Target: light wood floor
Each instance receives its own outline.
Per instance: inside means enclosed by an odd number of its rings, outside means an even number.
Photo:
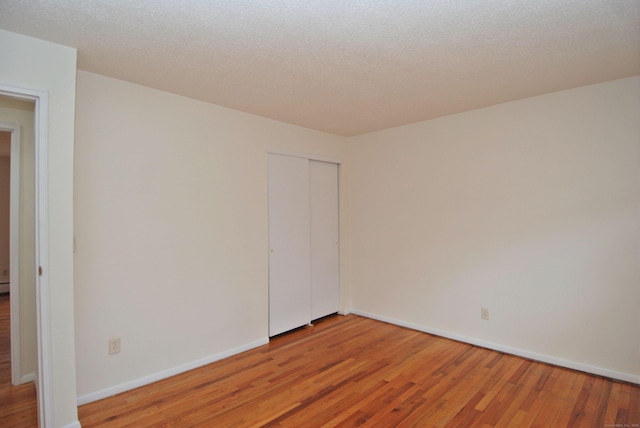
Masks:
[[[10,334],[10,299],[9,294],[2,294],[0,297],[0,427],[7,428],[11,427],[20,428],[30,428],[37,427],[37,407],[35,387],[32,382],[18,386],[11,386]]]
[[[573,427],[639,426],[640,422],[640,387],[570,370],[547,365],[351,315],[330,317],[317,324],[273,339],[269,344],[163,381],[80,407],[79,413],[82,426],[135,427],[163,426],[244,427],[264,426],[310,427],[327,426],[421,427],[426,426],[480,427],[504,426]]]

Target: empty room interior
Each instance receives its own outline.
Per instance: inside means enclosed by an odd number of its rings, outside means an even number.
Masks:
[[[2,173],[0,335],[0,426],[69,428],[87,426],[633,426],[640,424],[640,2],[635,0],[445,1],[149,1],[1,0],[0,5],[0,124]]]

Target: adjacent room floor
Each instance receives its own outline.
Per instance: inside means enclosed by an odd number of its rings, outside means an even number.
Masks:
[[[11,386],[11,363],[10,340],[10,298],[9,294],[0,294],[0,427],[30,428],[37,427],[38,423],[37,418],[37,408],[36,393],[34,384],[30,382],[19,386]]]

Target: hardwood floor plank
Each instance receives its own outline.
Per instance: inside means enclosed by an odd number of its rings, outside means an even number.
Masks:
[[[640,388],[628,384],[630,392],[629,403],[629,418],[628,423],[633,426],[640,427]]]
[[[518,383],[512,387],[512,391],[509,395],[505,395],[500,401],[501,405],[494,414],[499,417],[495,426],[513,426],[513,420],[521,409],[524,402],[530,394],[531,391],[535,389],[536,384],[540,378],[542,369],[538,364],[533,364],[528,366],[527,371],[519,379]]]
[[[622,426],[630,425],[629,422],[629,411],[630,407],[635,407],[630,403],[631,397],[631,389],[630,385],[622,384],[618,396],[618,408],[616,414],[615,424]],[[636,415],[633,415],[634,419]]]
[[[618,412],[618,406],[619,400],[622,395],[622,383],[614,382],[611,388],[611,395],[609,396],[609,400],[607,400],[607,409],[605,412],[604,423],[609,426],[616,424],[616,419]]]
[[[570,417],[569,421],[569,425],[574,426],[579,426],[583,425],[586,418],[587,407],[587,403],[590,395],[596,391],[594,391],[595,377],[586,377],[583,384],[580,392],[577,398]]]
[[[601,378],[596,378],[596,385],[598,385],[597,393],[592,393],[586,407],[587,407],[590,417],[594,421],[593,424],[603,426],[606,424],[605,419],[606,405],[611,392],[613,382],[609,379]]]

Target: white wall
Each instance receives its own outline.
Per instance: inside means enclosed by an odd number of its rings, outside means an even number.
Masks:
[[[267,147],[338,158],[346,157],[344,138],[301,128],[90,73],[78,71],[75,178],[75,231],[77,242],[75,269],[77,381],[80,402],[89,401],[140,383],[162,373],[264,341],[268,335],[268,286]],[[121,353],[108,356],[108,340],[112,335],[121,337]]]
[[[20,125],[20,202],[19,215],[20,219],[19,242],[19,274],[20,356],[21,378],[33,376],[37,371],[37,334],[36,327],[35,272],[35,147],[34,120],[34,103],[0,96],[0,121]]]
[[[539,356],[635,381],[640,380],[640,76],[518,101],[356,137],[349,142],[353,307],[359,312],[447,334]],[[480,320],[480,306],[490,308],[490,321]]]
[[[48,274],[51,347],[52,359],[51,363],[53,398],[54,427],[63,427],[77,423],[73,309],[73,156],[76,50],[47,42],[0,30],[0,84],[49,92],[49,116],[47,138],[49,150],[48,175],[49,195],[48,209],[49,221],[49,259]]]

